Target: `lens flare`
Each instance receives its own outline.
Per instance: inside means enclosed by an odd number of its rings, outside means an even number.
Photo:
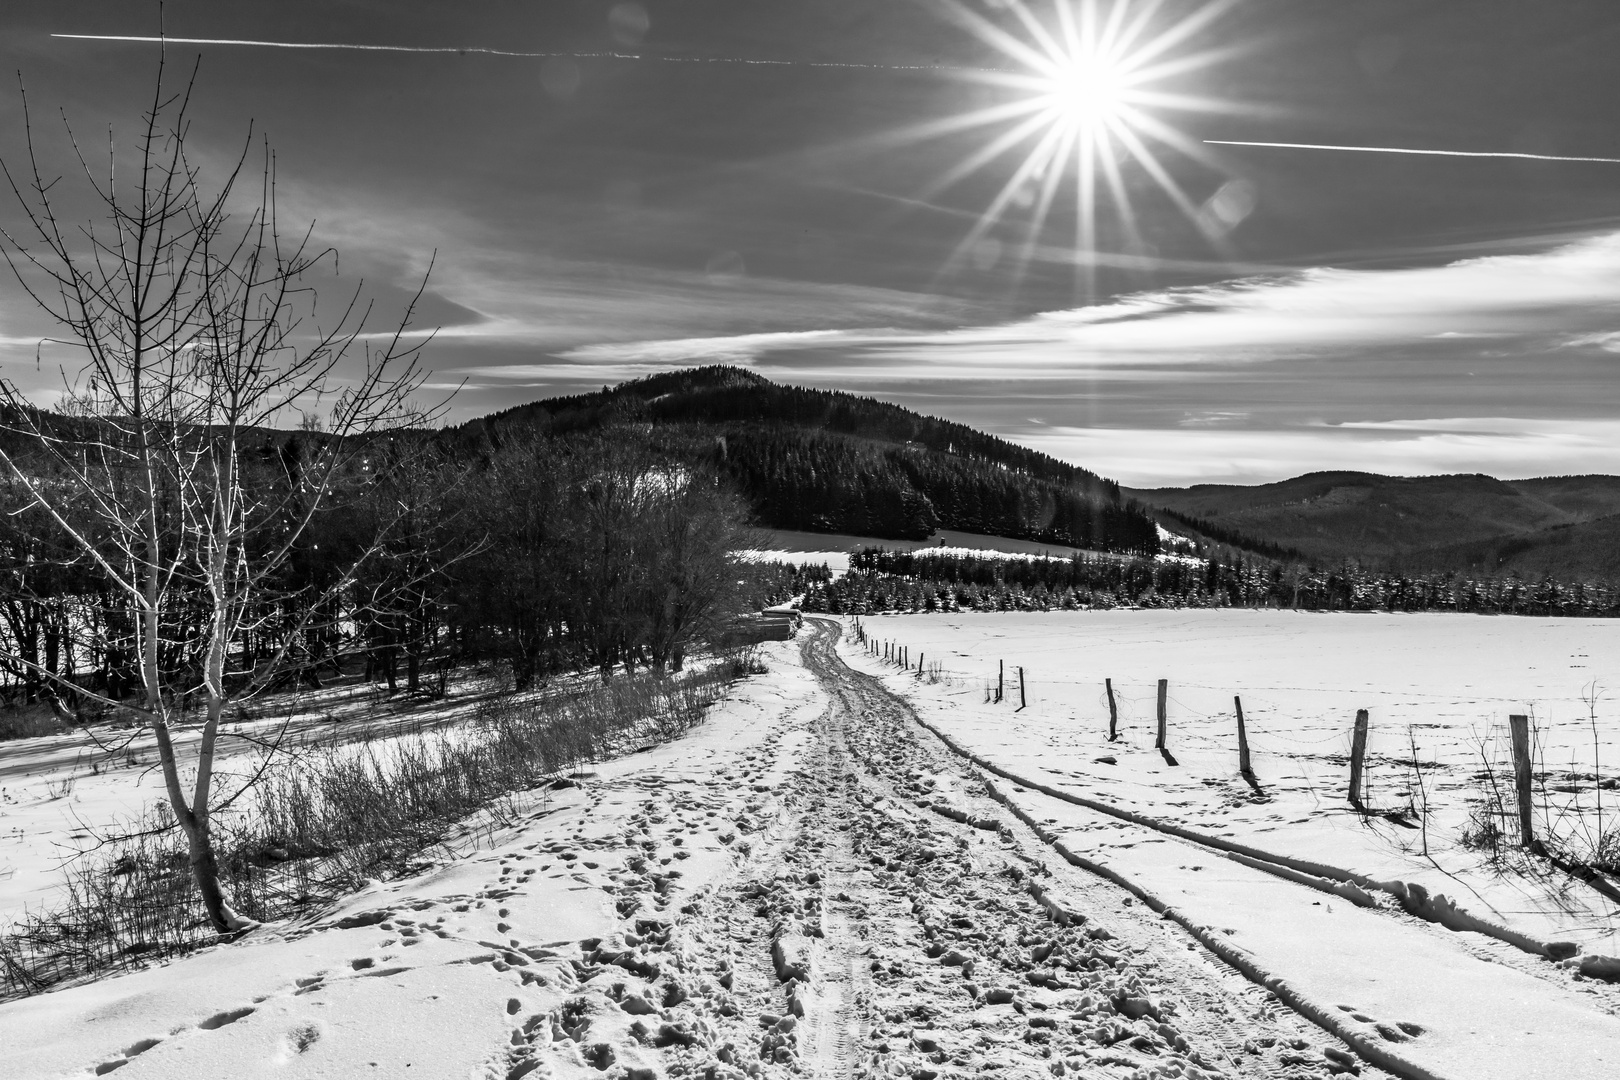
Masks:
[[[1106,207],[1116,216],[1121,243],[1132,253],[1144,249],[1137,209],[1132,205],[1129,181],[1139,172],[1221,251],[1222,236],[1162,159],[1174,155],[1195,159],[1219,173],[1221,167],[1212,152],[1162,118],[1169,111],[1228,112],[1238,108],[1211,95],[1177,89],[1199,72],[1235,54],[1236,48],[1191,48],[1193,40],[1237,1],[1211,0],[1174,19],[1163,16],[1164,0],[1050,0],[1038,11],[1027,0],[997,0],[994,19],[955,0],[945,0],[948,16],[1005,59],[994,69],[964,71],[959,77],[994,90],[994,102],[901,131],[901,141],[919,141],[979,132],[985,141],[926,187],[921,197],[930,201],[967,178],[1007,159],[1014,164],[946,265],[948,270],[967,259],[1016,212],[1024,221],[1014,283],[1037,252],[1052,250],[1039,241],[1061,193],[1072,186],[1075,235],[1071,254],[1080,290],[1094,294],[1100,212]]]

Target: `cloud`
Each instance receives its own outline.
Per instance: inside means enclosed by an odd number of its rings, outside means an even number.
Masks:
[[[1281,430],[1223,429],[1172,430],[1069,427],[1021,435],[1019,441],[1064,459],[1080,461],[1130,487],[1145,488],[1203,483],[1259,483],[1312,471],[1346,469],[1397,475],[1484,473],[1506,479],[1591,473],[1620,474],[1620,420],[1553,420],[1513,417],[1463,418],[1309,426]]]
[[[1594,333],[1576,335],[1570,338],[1565,344],[1570,347],[1595,347],[1609,353],[1620,353],[1620,331],[1606,331]]]
[[[828,345],[847,347],[879,343],[886,338],[899,336],[897,331],[865,330],[812,330],[808,331],[777,332],[587,346],[571,349],[560,355],[569,360],[584,363],[603,360],[651,365],[675,365],[695,363],[749,363],[773,352],[816,348]]]
[[[1620,237],[1619,233],[1573,243],[1546,252],[1479,257],[1426,268],[1367,270],[1320,268],[1128,295],[1102,305],[1039,314],[1014,321],[917,334],[855,330],[824,334],[813,343],[818,350],[854,352],[869,362],[862,370],[866,377],[982,378],[988,371],[1010,378],[1070,377],[1089,370],[1197,364],[1247,364],[1429,340],[1471,347],[1469,343],[1522,341],[1530,352],[1585,344],[1612,351],[1620,334]],[[600,344],[570,351],[569,358],[596,361],[655,355],[744,355],[756,361],[777,347],[802,352],[810,342],[756,333],[734,349],[723,337],[684,342]],[[1584,336],[1569,337],[1571,327],[1592,327]],[[812,358],[801,355],[806,370],[814,370]]]

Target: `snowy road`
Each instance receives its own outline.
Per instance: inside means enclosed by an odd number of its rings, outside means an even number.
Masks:
[[[744,878],[709,916],[732,928],[739,1037],[779,1015],[802,1014],[779,1057],[799,1060],[816,1076],[1142,1075],[1301,1076],[1341,1072],[1355,1061],[1348,1050],[1223,964],[1175,926],[1150,913],[1126,891],[1072,867],[989,797],[983,779],[914,722],[907,705],[872,678],[848,668],[834,653],[835,628],[813,622],[802,655],[830,698],[797,771],[777,793],[777,824],[764,832],[741,870]]]

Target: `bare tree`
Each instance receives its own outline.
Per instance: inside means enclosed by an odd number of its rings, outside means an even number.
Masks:
[[[410,406],[421,381],[417,350],[404,334],[416,302],[391,334],[369,335],[358,288],[324,329],[316,319],[314,277],[335,270],[335,252],[312,243],[312,227],[290,242],[277,229],[274,158],[265,146],[261,168],[249,169],[254,136],[211,188],[187,153],[187,108],[197,72],[177,94],[166,87],[160,62],[155,93],[127,158],[110,146],[104,167],[94,167],[64,123],[75,172],[96,211],[90,224],[70,228],[57,214],[66,201],[40,156],[24,93],[27,165],[3,171],[27,217],[23,230],[4,234],[4,255],[29,297],[60,329],[47,343],[82,355],[82,369],[65,380],[63,405],[52,413],[35,408],[9,380],[0,384],[0,406],[10,438],[0,460],[98,578],[129,626],[140,697],[135,705],[77,686],[76,692],[136,711],[155,735],[168,801],[186,838],[193,875],[209,920],[222,933],[250,926],[222,896],[210,832],[216,739],[228,705],[263,688],[299,647],[300,634],[326,605],[304,591],[287,626],[284,571],[325,496],[349,474],[372,433],[425,419]],[[272,428],[329,407],[324,433],[308,435],[297,467],[261,451]],[[274,647],[247,670],[230,670],[233,643],[271,618],[281,620]],[[176,725],[199,724],[194,781],[186,791],[174,739]],[[186,701],[199,700],[202,714],[187,721]]]

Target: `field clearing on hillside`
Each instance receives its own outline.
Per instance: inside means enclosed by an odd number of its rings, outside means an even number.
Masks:
[[[1535,831],[1589,861],[1614,856],[1620,809],[1620,624],[1610,621],[1442,614],[1336,614],[1233,610],[1118,610],[1103,612],[886,616],[860,620],[870,637],[906,645],[912,668],[920,661],[938,676],[892,671],[886,681],[910,696],[922,716],[993,761],[1081,795],[1278,851],[1388,878],[1427,882],[1484,916],[1613,953],[1620,945],[1620,905],[1518,850],[1517,818],[1494,812],[1491,772],[1509,811],[1513,809],[1507,717],[1526,713],[1534,719]],[[1351,732],[1357,709],[1370,712],[1365,804],[1381,814],[1358,815],[1347,800]],[[1243,782],[1238,772],[1234,696],[1242,699],[1259,792]],[[1155,748],[1158,679],[1167,679],[1167,746],[1177,763],[1171,766]],[[1106,679],[1112,679],[1119,714],[1120,741],[1110,743]],[[1478,842],[1484,820],[1503,833],[1495,846]],[[1003,701],[992,700],[1001,662],[1006,663]],[[1018,668],[1023,666],[1027,707],[1019,709]]]
[[[868,548],[880,548],[892,551],[914,551],[926,549],[942,554],[1016,558],[1040,557],[1066,559],[1076,555],[1092,558],[1118,558],[1111,554],[1025,540],[940,529],[924,540],[889,539],[854,535],[783,530],[757,529],[745,556],[762,561],[777,561],[795,565],[826,563],[836,574],[848,571],[852,554]]]

